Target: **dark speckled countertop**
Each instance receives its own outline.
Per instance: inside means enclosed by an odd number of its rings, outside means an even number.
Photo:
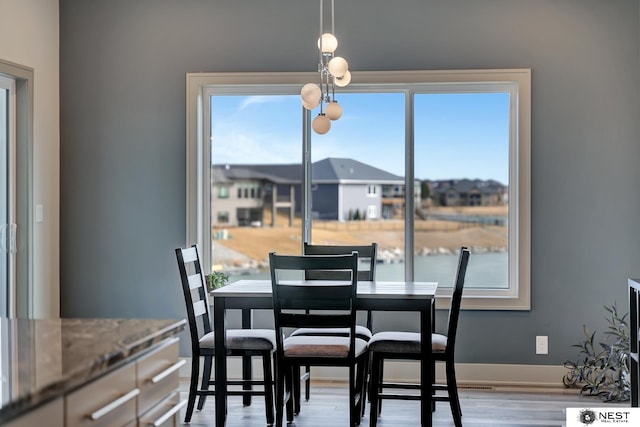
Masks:
[[[185,320],[123,319],[4,319],[0,320],[0,424],[45,402],[63,395],[120,365],[168,337],[175,336],[185,328]]]

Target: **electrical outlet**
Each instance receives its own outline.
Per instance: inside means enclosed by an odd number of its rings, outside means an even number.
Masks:
[[[536,354],[548,354],[548,336],[536,336]]]

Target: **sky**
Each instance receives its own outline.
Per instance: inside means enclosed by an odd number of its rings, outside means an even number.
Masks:
[[[448,93],[444,94],[416,94],[414,107],[415,177],[419,179],[492,179],[508,184],[509,97],[508,93]],[[253,96],[222,95],[212,97],[212,160],[213,164],[240,163],[300,163],[302,158],[302,122],[303,112],[299,95],[275,95]],[[343,116],[332,124],[331,130],[325,136],[312,133],[311,154],[313,162],[329,157],[351,158],[404,177],[405,109],[404,93],[337,93],[336,98],[343,108]],[[317,109],[312,112],[312,119],[319,113]]]

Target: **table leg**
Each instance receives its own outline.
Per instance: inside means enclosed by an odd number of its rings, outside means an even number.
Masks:
[[[432,355],[432,324],[433,300],[425,305],[425,309],[421,311],[420,316],[421,346],[421,367],[420,371],[421,379],[420,383],[421,385],[421,419],[423,427],[432,427],[432,386],[433,382]]]
[[[215,374],[215,427],[222,427],[225,425],[227,388],[226,368],[225,333],[225,301],[224,297],[214,297],[214,318],[213,322],[215,337],[215,354],[214,358]]]

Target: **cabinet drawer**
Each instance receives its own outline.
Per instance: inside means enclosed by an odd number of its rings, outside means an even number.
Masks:
[[[186,405],[187,401],[185,400],[180,400],[180,396],[179,392],[175,392],[163,401],[159,403],[146,413],[139,418],[138,427],[177,427],[181,425],[179,419],[181,409]]]
[[[144,414],[156,404],[164,399],[175,391],[179,386],[179,370],[186,362],[183,360],[179,360],[179,338],[169,339],[158,348],[153,350],[149,353],[136,361],[137,369],[137,386],[140,390],[140,395],[138,398],[138,414]]]
[[[34,410],[27,414],[8,422],[8,424],[1,424],[5,427],[32,427],[36,426],[59,427],[63,427],[64,416],[64,412],[63,398],[61,397],[39,408]]]
[[[118,427],[128,425],[136,419],[137,397],[140,391],[136,386],[136,373],[135,364],[131,363],[81,388],[66,396],[65,401],[65,427]]]

